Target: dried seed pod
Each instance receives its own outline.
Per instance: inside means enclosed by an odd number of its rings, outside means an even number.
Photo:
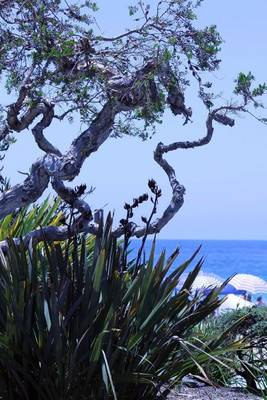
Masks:
[[[156,187],[156,181],[154,179],[150,179],[148,182],[148,186],[152,192]]]
[[[130,204],[126,203],[124,205],[124,209],[128,210],[132,209],[131,208]]]

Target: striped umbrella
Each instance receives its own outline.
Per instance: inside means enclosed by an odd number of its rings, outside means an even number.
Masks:
[[[246,295],[247,292],[244,290],[239,290],[237,289],[232,285],[228,283],[220,292],[220,295],[227,295],[231,294],[240,295]],[[209,294],[211,290],[212,289],[205,289],[205,294]]]
[[[200,272],[198,276],[196,278],[192,285],[192,289],[194,290],[203,289],[209,288],[209,289],[220,286],[224,281],[224,279],[214,274],[210,273],[206,273]],[[188,276],[188,274],[183,274],[181,277],[179,282],[177,286],[177,289],[181,289],[181,288],[184,284]]]
[[[192,285],[192,289],[195,290],[203,288],[212,288],[220,286],[223,282],[224,280],[220,277],[216,275],[210,274],[199,274],[196,278]]]
[[[245,274],[241,273],[243,274],[238,274],[233,277],[229,283],[237,289],[247,290],[246,291],[253,294],[260,293],[267,293],[267,282],[261,278],[251,274]]]
[[[209,294],[212,289],[216,288],[221,286],[224,281],[224,279],[217,275],[216,274],[210,273],[201,272],[197,277],[194,282],[192,286],[192,288],[195,292],[195,290],[204,289],[204,294]],[[222,290],[219,295],[226,295],[231,294],[240,295],[244,295],[246,294],[246,290],[239,290],[237,289],[232,285],[228,283]],[[188,276],[188,274],[183,274],[177,286],[176,290],[180,290],[185,282],[185,281]]]

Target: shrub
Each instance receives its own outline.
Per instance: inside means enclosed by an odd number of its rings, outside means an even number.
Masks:
[[[109,216],[101,237],[77,238],[68,243],[35,245],[26,250],[22,245],[18,247],[9,239],[9,252],[4,256],[1,252],[0,276],[0,378],[4,382],[9,399],[65,399],[103,399],[106,395],[119,399],[152,399],[166,384],[173,385],[181,380],[183,376],[205,364],[209,356],[205,346],[187,339],[193,327],[214,311],[219,306],[218,291],[214,290],[207,297],[191,296],[190,288],[202,265],[202,260],[198,261],[180,291],[174,295],[174,289],[178,283],[181,275],[196,256],[197,252],[188,261],[169,272],[178,254],[178,250],[166,261],[164,251],[158,260],[154,260],[154,244],[148,261],[142,265],[131,264],[131,268],[125,269],[121,248],[111,234],[112,221]]]
[[[236,334],[241,334],[252,338],[261,337],[267,336],[267,307],[256,307],[256,306],[249,309],[245,308],[235,310],[221,315],[217,320],[218,329],[225,327],[229,327],[233,322],[237,321],[241,318],[243,318],[243,322],[237,327]]]
[[[231,385],[239,381],[251,391],[262,395],[267,393],[267,355],[266,351],[267,345],[267,325],[266,321],[267,311],[267,307],[254,307],[250,308],[246,308],[230,311],[215,318],[211,317],[196,327],[194,335],[206,343],[221,334],[222,330],[225,330],[224,338],[220,345],[225,351],[224,357],[220,360],[228,364],[226,367],[210,359],[207,362],[205,370],[210,379],[224,385]],[[236,349],[232,352],[234,342]]]

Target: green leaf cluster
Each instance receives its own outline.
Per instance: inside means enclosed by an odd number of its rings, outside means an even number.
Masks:
[[[251,72],[250,72],[247,74],[241,72],[235,81],[236,85],[234,92],[236,94],[248,93],[250,90],[252,83],[255,79],[255,78]]]
[[[60,225],[63,217],[64,216],[62,211],[60,211],[61,200],[57,199],[53,200],[48,197],[39,204],[37,204],[32,207],[25,208],[13,213],[8,215],[1,221],[0,226],[0,241],[10,238],[18,237],[19,238],[24,236],[28,233],[37,229],[39,229],[43,226],[56,226]]]

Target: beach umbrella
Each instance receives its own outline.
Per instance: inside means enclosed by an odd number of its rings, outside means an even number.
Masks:
[[[267,293],[267,282],[261,278],[251,274],[245,274],[241,273],[243,274],[238,274],[233,277],[230,281],[230,284],[236,288],[237,290],[241,289],[253,294],[260,293]]]
[[[229,283],[220,291],[220,296],[226,296],[228,294],[243,295],[243,296],[247,294],[246,290],[243,290],[237,289]],[[204,294],[209,294],[214,287],[213,288],[204,290]]]
[[[247,290],[237,289],[232,285],[228,283],[223,289],[220,293],[222,295],[234,294],[237,295],[246,295],[246,291]]]
[[[192,289],[195,290],[204,289],[208,290],[221,286],[221,285],[224,281],[224,279],[214,274],[205,273],[201,272],[196,278],[192,285]],[[176,289],[181,289],[181,288],[184,284],[188,276],[188,274],[183,274],[181,277]]]
[[[213,274],[204,274],[204,273],[198,275],[192,285],[192,289],[195,290],[205,288],[214,288],[220,286],[223,282],[224,281],[223,278]]]
[[[253,303],[242,298],[234,294],[231,294],[227,295],[224,301],[220,307],[219,308],[219,312],[222,311],[233,310],[247,307],[251,308],[254,304]]]
[[[220,292],[220,295],[226,295],[230,294],[241,295],[246,295],[246,290],[241,290],[237,289],[232,285],[228,283]],[[211,289],[206,289],[205,291],[205,295],[206,294],[210,293]]]

